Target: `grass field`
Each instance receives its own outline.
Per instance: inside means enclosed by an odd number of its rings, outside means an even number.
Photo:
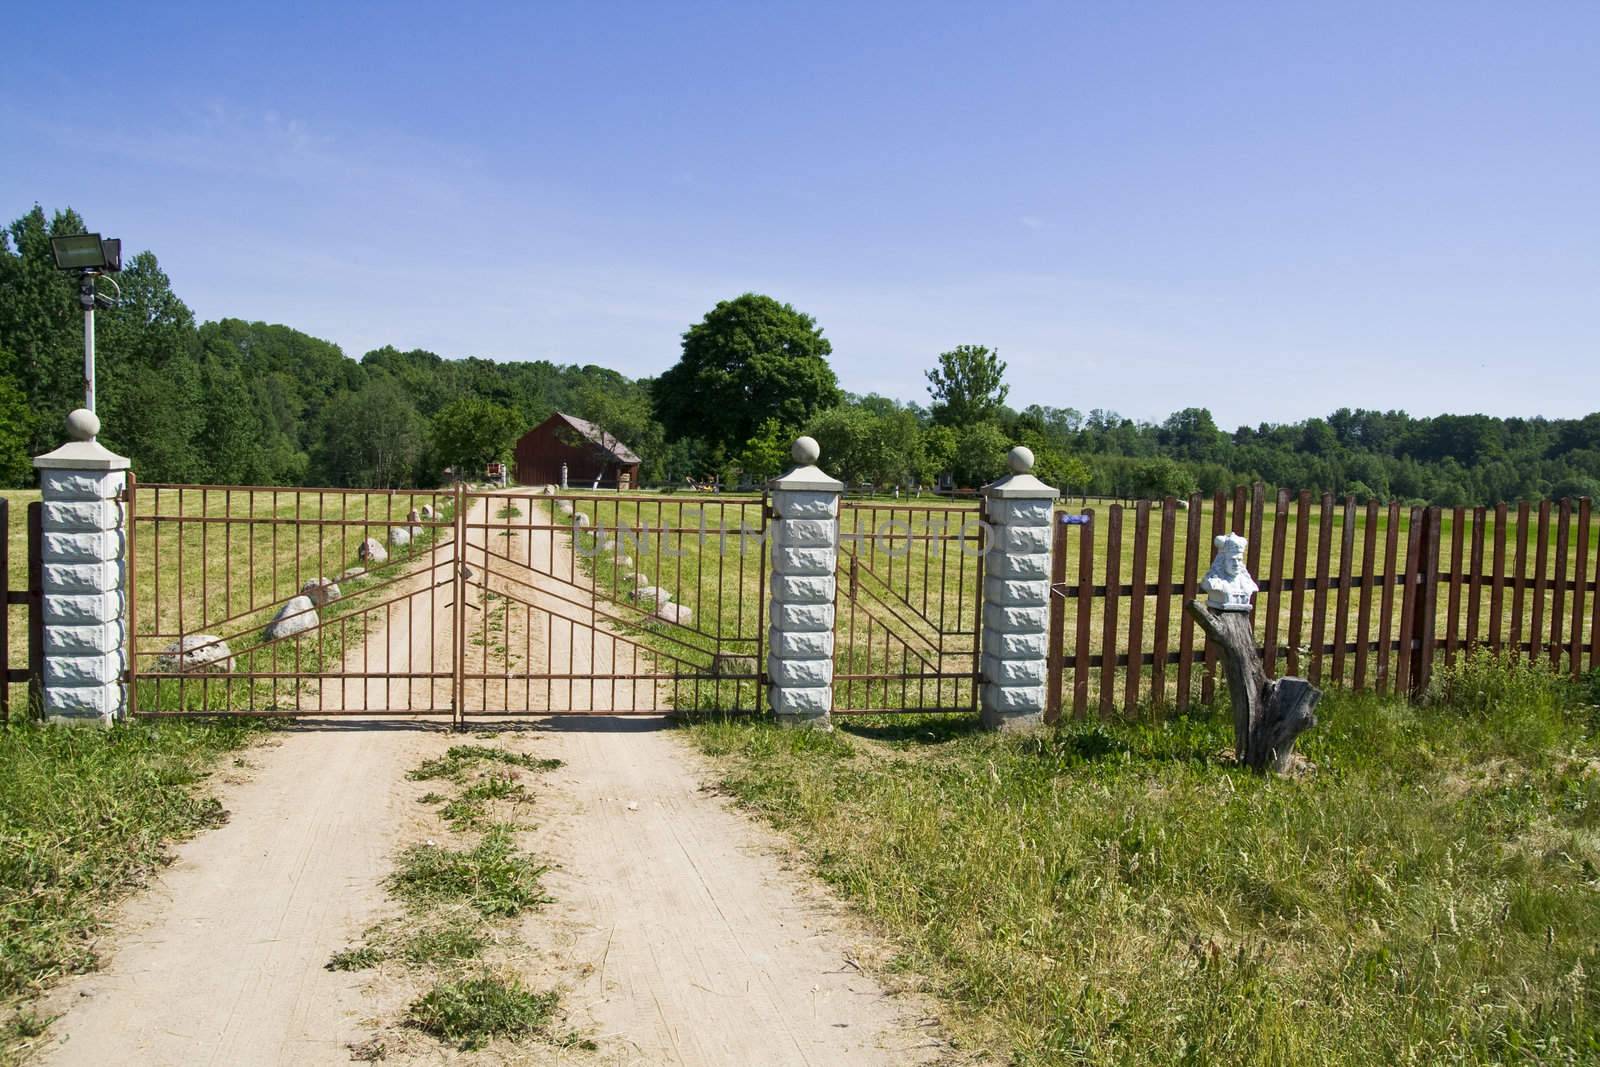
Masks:
[[[702,722],[691,736],[718,761],[731,794],[793,836],[820,873],[882,925],[900,948],[899,965],[928,976],[961,1040],[1019,1064],[1150,1064],[1592,1063],[1600,1053],[1600,907],[1600,756],[1592,694],[1539,670],[1477,659],[1442,675],[1435,700],[1423,709],[1360,694],[1331,693],[1300,747],[1318,768],[1306,779],[1263,779],[1234,769],[1217,755],[1232,741],[1226,714],[1204,710],[1159,724],[1079,722],[1027,738],[980,734],[969,720],[914,716],[846,720],[832,735],[781,730],[759,721]]]

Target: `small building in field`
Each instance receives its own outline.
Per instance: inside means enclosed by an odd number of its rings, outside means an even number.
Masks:
[[[567,469],[567,484],[574,488],[614,488],[626,490],[637,487],[641,458],[613,436],[591,422],[558,412],[521,436],[514,448],[514,478],[523,485],[561,484],[563,463]]]

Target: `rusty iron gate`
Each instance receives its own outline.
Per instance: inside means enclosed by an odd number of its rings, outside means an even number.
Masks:
[[[845,501],[840,507],[840,550],[836,588],[834,714],[901,712],[970,712],[976,710],[979,698],[983,571],[987,527],[979,506],[907,506]]]
[[[464,723],[472,718],[586,714],[643,715],[685,710],[757,711],[762,703],[766,505],[762,498],[699,500],[642,495],[378,490],[139,484],[131,476],[125,495],[129,535],[129,711],[140,717],[228,714],[254,716],[410,716]]]
[[[765,637],[766,501],[761,497],[701,499],[607,493],[517,494],[467,493],[457,534],[465,563],[457,610],[462,713],[471,716],[519,716],[555,713],[656,714],[671,710],[754,712],[761,706]]]

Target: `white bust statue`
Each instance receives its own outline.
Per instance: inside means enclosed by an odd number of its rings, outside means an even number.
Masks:
[[[1207,606],[1220,611],[1249,612],[1252,598],[1259,587],[1245,568],[1245,554],[1248,542],[1245,538],[1230,533],[1214,538],[1215,557],[1199,587],[1207,593]]]

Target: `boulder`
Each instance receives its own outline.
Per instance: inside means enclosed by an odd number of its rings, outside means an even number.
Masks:
[[[366,573],[366,569],[360,566],[353,566],[340,573],[337,577],[336,582],[348,582],[363,577]]]
[[[410,531],[403,527],[394,527],[389,530],[388,536],[388,540],[391,546],[398,547],[403,547],[409,545],[412,539]]]
[[[671,603],[671,599],[667,592],[654,586],[646,584],[635,588],[630,595],[637,602],[647,604],[653,608],[664,603]]]
[[[418,508],[412,507],[407,514],[407,521],[411,523],[416,523],[420,521],[421,515]]]
[[[659,605],[653,616],[663,621],[681,625],[689,625],[692,620],[692,611],[686,606],[669,601]]]
[[[292,598],[286,602],[266,629],[265,636],[267,640],[275,640],[306,631],[315,627],[320,623],[313,601],[307,596],[301,595]]]
[[[409,528],[409,533],[412,539],[414,540],[420,537],[424,532],[424,526],[416,525]]]
[[[590,525],[591,521],[588,515],[580,512],[572,515],[572,522],[575,527],[581,529],[586,528]]]
[[[358,558],[372,564],[382,564],[388,560],[388,552],[378,540],[369,537],[362,541],[358,549]]]
[[[431,520],[435,518],[435,509],[430,505],[423,505],[420,509],[420,518],[423,520]]]
[[[342,593],[336,582],[325,577],[319,577],[307,581],[302,587],[300,594],[310,599],[314,606],[320,609],[330,603],[341,599]]]
[[[233,668],[232,652],[226,642],[216,635],[200,633],[183,636],[181,640],[166,647],[157,659],[156,670],[160,672],[204,673],[229,673]]]
[[[626,570],[634,568],[634,560],[632,556],[623,552],[617,556],[615,562],[615,567]]]

